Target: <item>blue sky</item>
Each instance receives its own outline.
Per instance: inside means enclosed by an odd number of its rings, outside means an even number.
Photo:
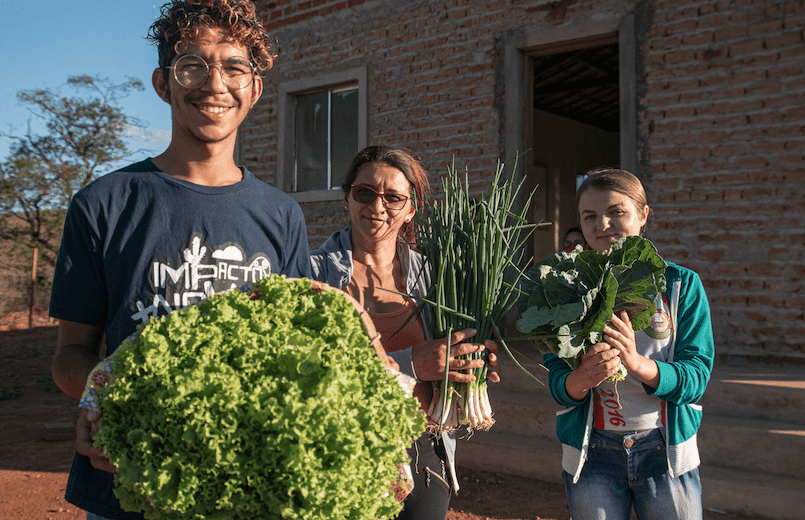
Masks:
[[[127,114],[138,117],[147,125],[141,134],[129,139],[130,149],[145,149],[131,159],[138,159],[160,153],[167,145],[170,135],[170,108],[154,94],[150,79],[157,62],[157,49],[143,38],[157,15],[162,2],[135,0],[84,0],[80,2],[47,0],[0,1],[0,133],[25,134],[30,114],[26,108],[19,105],[15,95],[17,91],[41,87],[58,88],[66,83],[68,76],[84,74],[107,77],[114,83],[121,83],[129,76],[142,80],[146,91],[135,93],[122,100],[120,105]],[[0,138],[0,160],[7,156],[10,142],[5,138]],[[42,133],[42,127],[33,122],[33,133]]]

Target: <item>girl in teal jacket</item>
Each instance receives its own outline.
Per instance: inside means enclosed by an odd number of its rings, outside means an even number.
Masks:
[[[603,519],[629,520],[633,505],[640,520],[701,520],[702,513],[697,434],[702,412],[697,402],[704,393],[713,366],[714,350],[709,307],[703,286],[697,273],[669,262],[666,271],[667,291],[657,297],[651,326],[641,331],[633,331],[627,313],[613,316],[611,325],[604,329],[605,341],[589,348],[574,371],[556,355],[546,354],[543,362],[550,371],[550,388],[555,400],[567,408],[557,414],[557,434],[563,446],[563,473],[571,515],[574,520]],[[578,191],[576,201],[582,230],[590,247],[603,252],[621,237],[642,235],[650,212],[642,185],[634,175],[626,171],[609,169],[591,172]],[[628,371],[627,379],[618,383],[606,382],[607,378],[616,373],[621,362]]]

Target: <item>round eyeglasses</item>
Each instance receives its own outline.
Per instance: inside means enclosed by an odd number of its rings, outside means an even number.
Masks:
[[[208,63],[200,56],[189,54],[180,57],[173,66],[165,67],[173,70],[174,79],[184,88],[193,89],[203,86],[206,82],[213,66],[220,66],[222,80],[227,87],[236,90],[242,89],[252,84],[254,73],[254,67],[252,63],[242,58],[233,57],[217,63]]]
[[[388,209],[393,210],[401,210],[405,205],[409,198],[405,196],[395,193],[381,193],[369,186],[359,184],[351,185],[351,193],[354,200],[362,204],[372,204],[378,196],[380,197],[384,206]]]

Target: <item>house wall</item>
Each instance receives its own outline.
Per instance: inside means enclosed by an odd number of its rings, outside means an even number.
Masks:
[[[643,46],[645,91],[639,100],[641,153],[657,225],[651,235],[665,257],[698,271],[710,297],[718,349],[734,353],[801,356],[805,351],[805,283],[805,131],[805,46],[803,40],[805,9],[802,1],[764,1],[720,2],[657,2]]]
[[[583,0],[415,1],[379,0],[355,1],[258,1],[258,9],[279,42],[280,56],[265,80],[265,94],[241,131],[241,161],[265,181],[276,184],[279,131],[277,96],[280,83],[361,66],[367,67],[368,101],[368,143],[404,144],[422,157],[434,183],[454,156],[459,167],[468,167],[474,191],[484,191],[498,159],[507,159],[513,136],[522,127],[517,108],[504,105],[519,80],[518,63],[524,59],[519,51],[532,42],[559,41],[613,31],[627,15],[634,14],[636,33],[636,85],[638,174],[646,185],[656,224],[648,234],[666,259],[693,268],[701,275],[710,298],[718,352],[805,359],[805,121],[805,2],[789,0]],[[312,248],[344,224],[342,201],[302,203],[308,222]]]

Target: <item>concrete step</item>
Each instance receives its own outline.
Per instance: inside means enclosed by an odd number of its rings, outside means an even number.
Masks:
[[[550,391],[548,387],[548,376],[549,372],[540,364],[542,359],[541,355],[537,353],[529,353],[529,359],[516,354],[517,360],[523,368],[518,367],[516,363],[504,352],[499,352],[499,361],[498,372],[501,378],[501,382],[491,385],[494,387],[502,387],[507,391],[527,393],[540,392],[544,392],[550,395]],[[528,374],[523,369],[528,370]],[[535,376],[539,381],[535,380]]]
[[[774,421],[741,418],[714,415],[706,412],[699,430],[698,443],[702,460],[726,467],[805,479],[805,465],[796,457],[792,457],[790,453],[805,453],[805,431],[799,425]],[[542,392],[530,394],[511,392],[492,387],[489,391],[490,400],[496,422],[491,431],[496,433],[522,435],[531,438],[535,437],[558,443],[556,435],[556,412],[563,408]]]
[[[799,425],[773,421],[722,416],[704,413],[698,439],[699,449],[703,461],[733,468],[805,479],[805,465],[796,457],[792,457],[790,453],[805,453],[805,431]],[[489,397],[496,422],[491,431],[502,434],[513,434],[559,442],[556,436],[556,412],[562,409],[551,397],[541,392],[530,394],[511,392],[492,387],[489,391]]]
[[[556,440],[556,415],[563,407],[557,404],[550,394],[545,392],[535,392],[530,394],[506,391],[492,385],[488,391],[490,402],[496,422],[492,429],[499,432],[535,435]]]
[[[699,403],[703,408],[705,416],[721,416],[761,420],[798,425],[805,431],[805,366],[784,366],[732,361],[716,364],[705,392]],[[545,385],[536,382],[503,353],[499,365],[500,383],[490,385],[490,397],[494,393],[520,393],[526,395],[550,396],[548,385],[548,372],[539,364],[541,357],[535,359],[533,353],[530,360],[520,356],[519,362],[530,372],[543,381]]]
[[[798,520],[805,518],[805,482],[794,478],[742,471],[710,465],[704,465],[699,468],[702,485],[702,498],[704,507],[739,514],[751,519]]]
[[[705,509],[735,513],[754,519],[793,520],[802,520],[805,509],[805,481],[785,476],[765,474],[761,471],[737,470],[713,464],[704,463],[700,468],[703,491],[703,504]],[[488,432],[477,432],[467,439],[459,440],[457,451],[457,466],[464,468],[503,473],[550,482],[561,483],[561,448],[558,442],[543,438],[506,432],[497,432],[493,429]],[[791,452],[792,458],[797,458],[797,453]]]
[[[702,462],[749,473],[784,476],[801,479],[801,489],[805,494],[805,466],[802,455],[805,451],[805,431],[800,425],[762,420],[709,415],[705,412],[698,434],[698,445]]]
[[[716,362],[706,390],[699,403],[703,406],[705,414],[777,421],[805,426],[805,366],[790,366],[753,363],[739,360],[727,362]],[[544,383],[537,382],[516,365],[506,353],[501,353],[498,371],[501,377],[501,382],[490,387],[508,392],[535,393],[550,393],[548,386],[548,372],[540,365],[541,354],[524,351],[522,355],[515,355],[522,366]]]
[[[705,415],[709,413],[751,419],[761,419],[799,425],[805,427],[805,367],[729,362],[715,364],[708,387],[699,404],[704,407]]]
[[[754,519],[805,520],[805,467],[801,456],[805,449],[805,367],[798,365],[773,365],[738,359],[716,362],[708,387],[700,402],[704,412],[698,439],[702,464],[700,468],[705,508],[740,514]],[[545,384],[540,384],[518,367],[505,352],[500,353],[499,373],[503,381],[490,387],[489,393],[496,424],[490,432],[479,432],[459,443],[459,465],[474,469],[498,471],[553,482],[561,482],[561,449],[555,434],[555,412],[561,408],[553,400],[548,387],[548,373],[540,364],[543,356],[527,345],[513,345],[519,352],[514,355],[522,365]]]

